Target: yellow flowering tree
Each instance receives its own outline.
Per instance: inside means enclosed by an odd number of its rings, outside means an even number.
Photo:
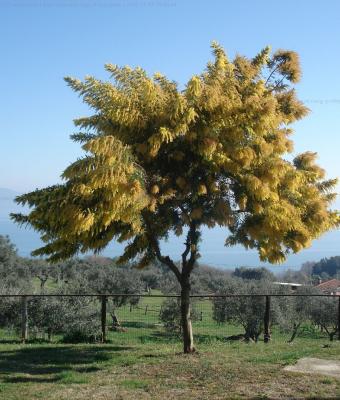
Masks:
[[[240,244],[258,250],[261,260],[273,263],[282,262],[290,252],[296,252],[310,245],[311,241],[340,223],[339,214],[329,209],[336,180],[325,180],[325,172],[315,163],[316,153],[309,152],[299,155],[292,161],[285,156],[292,151],[291,124],[305,116],[309,110],[297,99],[293,86],[300,78],[298,54],[281,49],[273,54],[267,47],[252,59],[240,56],[230,61],[218,43],[212,43],[214,59],[202,74],[191,78],[184,90],[179,90],[176,83],[158,73],[150,78],[142,68],[119,67],[108,63],[105,67],[111,76],[110,81],[101,81],[90,76],[83,81],[66,77],[67,84],[93,109],[93,115],[76,119],[74,124],[80,130],[71,137],[82,144],[86,155],[69,166],[63,173],[64,183],[19,196],[17,202],[32,207],[28,215],[11,214],[16,222],[29,225],[40,232],[45,245],[34,251],[32,255],[47,255],[52,262],[90,251],[99,252],[113,240],[127,243],[120,262],[133,261],[140,269],[157,259],[172,270],[181,285],[181,309],[184,352],[189,353],[194,350],[190,313],[190,275],[199,256],[199,241],[202,227],[224,226],[226,230],[226,245]],[[160,243],[172,232],[186,236],[180,266],[161,252]]]

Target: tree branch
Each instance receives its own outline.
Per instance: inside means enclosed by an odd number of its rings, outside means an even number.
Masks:
[[[181,274],[179,270],[175,264],[171,259],[169,256],[163,256],[161,253],[158,240],[152,233],[150,226],[147,222],[145,218],[144,219],[147,231],[146,235],[147,235],[150,244],[153,251],[154,251],[157,258],[160,262],[168,266],[171,271],[175,274],[179,282],[180,280],[181,282]]]
[[[185,269],[187,261],[187,257],[190,251],[190,245],[191,247],[190,239],[189,234],[190,236],[190,229],[189,229],[186,240],[185,245],[185,250],[182,254],[182,269]]]
[[[271,88],[270,92],[271,92],[275,90],[281,85],[285,78],[284,76],[281,80],[276,83],[276,85],[272,88]]]
[[[191,222],[187,238],[186,247],[186,249],[184,253],[185,257],[185,264],[183,264],[182,273],[189,274],[190,274],[193,269],[194,266],[197,259],[197,245],[199,236],[199,232],[197,230],[197,225],[195,222]],[[186,261],[186,258],[189,253],[190,250],[190,257],[188,261]],[[183,256],[182,254],[182,258],[183,260]]]
[[[265,87],[266,86],[272,76],[278,69],[280,65],[279,63],[270,73],[265,83]]]

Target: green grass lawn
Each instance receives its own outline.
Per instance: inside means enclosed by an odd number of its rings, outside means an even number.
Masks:
[[[122,345],[118,340],[111,337],[111,343],[100,345],[83,344],[75,345],[51,344],[0,344],[0,398],[5,400],[62,399],[175,399],[277,398],[281,399],[296,398],[340,398],[340,380],[316,375],[300,374],[283,371],[285,365],[294,363],[298,358],[309,356],[331,359],[340,359],[340,342],[334,342],[328,347],[322,347],[330,342],[320,339],[298,339],[292,345],[282,341],[265,344],[261,342],[255,344],[214,342],[209,344],[201,343],[197,353],[189,356],[181,354],[181,346],[179,342],[170,342],[163,341]]]
[[[54,279],[50,278],[48,278],[44,286],[45,293],[50,293],[58,289],[58,285]],[[39,294],[40,293],[41,293],[40,281],[37,277],[33,277],[35,278],[32,278],[33,289],[33,293]]]

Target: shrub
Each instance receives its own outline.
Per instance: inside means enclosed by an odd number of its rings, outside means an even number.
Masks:
[[[165,300],[162,306],[159,317],[161,322],[163,322],[164,327],[166,328],[167,332],[172,333],[181,334],[181,315],[180,302],[180,298],[169,298]],[[194,304],[192,304],[191,315],[191,321],[195,321],[199,319],[199,316]]]

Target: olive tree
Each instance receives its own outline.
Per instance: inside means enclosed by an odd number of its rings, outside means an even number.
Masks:
[[[235,280],[230,280],[220,287],[218,294],[222,297],[214,297],[213,302],[213,319],[219,323],[224,323],[229,322],[241,326],[244,330],[244,337],[246,341],[252,340],[256,342],[264,329],[265,297],[263,294],[269,294],[273,292],[273,289],[269,282],[253,280],[249,281]],[[276,319],[276,310],[272,310],[271,317],[272,324]]]
[[[321,328],[328,334],[330,341],[333,341],[334,337],[339,330],[338,307],[338,297],[318,297],[313,299],[311,314],[311,318],[313,322]]]

